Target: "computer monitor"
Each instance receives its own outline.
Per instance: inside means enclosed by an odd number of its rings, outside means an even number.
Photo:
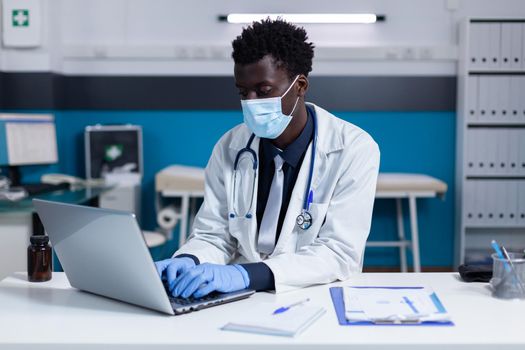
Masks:
[[[104,175],[109,173],[120,172],[132,173],[142,175],[143,171],[142,148],[142,128],[138,125],[125,124],[123,125],[99,125],[87,126],[85,129],[85,143],[86,179],[93,179],[104,178]]]
[[[27,165],[50,164],[58,162],[56,131],[53,115],[47,114],[0,114],[0,166],[9,166],[9,172],[13,185],[19,185],[20,179],[19,166]]]

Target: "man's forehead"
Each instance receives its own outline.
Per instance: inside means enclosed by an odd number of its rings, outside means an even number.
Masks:
[[[287,77],[286,71],[278,65],[276,61],[269,54],[258,61],[253,63],[243,65],[235,63],[234,72],[236,83],[245,83],[256,84],[263,81],[274,82],[280,81]]]

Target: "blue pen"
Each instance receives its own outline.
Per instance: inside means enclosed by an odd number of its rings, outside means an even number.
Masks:
[[[307,203],[307,208],[305,209],[309,210],[310,206],[310,205],[313,201],[313,190],[310,190]]]
[[[499,246],[495,240],[491,240],[491,245],[496,253],[497,257],[503,261],[503,264],[506,271],[510,272],[511,270],[510,266],[504,256]]]
[[[417,314],[419,313],[417,308],[414,306],[414,302],[411,301],[407,296],[403,296],[403,298],[404,302],[408,305],[415,314]]]
[[[309,301],[311,300],[308,298],[306,299],[305,299],[289,305],[288,306],[284,306],[277,309],[272,313],[275,314],[273,315],[282,313],[284,312],[295,306],[297,306]]]

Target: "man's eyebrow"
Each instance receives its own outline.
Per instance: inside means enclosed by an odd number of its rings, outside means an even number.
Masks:
[[[265,80],[264,80],[260,82],[255,85],[265,85],[263,84],[269,85],[273,85],[276,83],[271,81]]]
[[[275,82],[272,82],[267,80],[263,80],[263,81],[257,83],[253,86],[259,87],[257,86],[266,85],[275,85]],[[235,83],[235,86],[239,88],[244,88],[246,87],[237,83]]]

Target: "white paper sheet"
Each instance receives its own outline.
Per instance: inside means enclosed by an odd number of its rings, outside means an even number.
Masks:
[[[274,315],[273,311],[282,306],[271,303],[264,303],[251,310],[245,315],[241,316],[237,319],[231,321],[221,329],[226,330],[264,334],[283,336],[295,336],[303,331],[325,313],[325,310],[321,307],[309,305],[303,305],[290,308],[288,311]]]
[[[422,322],[427,321],[450,321],[449,315],[437,306],[431,298],[433,292],[427,288],[407,289],[371,288],[366,288],[344,287],[344,294],[345,310],[347,320],[355,322],[364,321],[393,320],[418,320]]]

